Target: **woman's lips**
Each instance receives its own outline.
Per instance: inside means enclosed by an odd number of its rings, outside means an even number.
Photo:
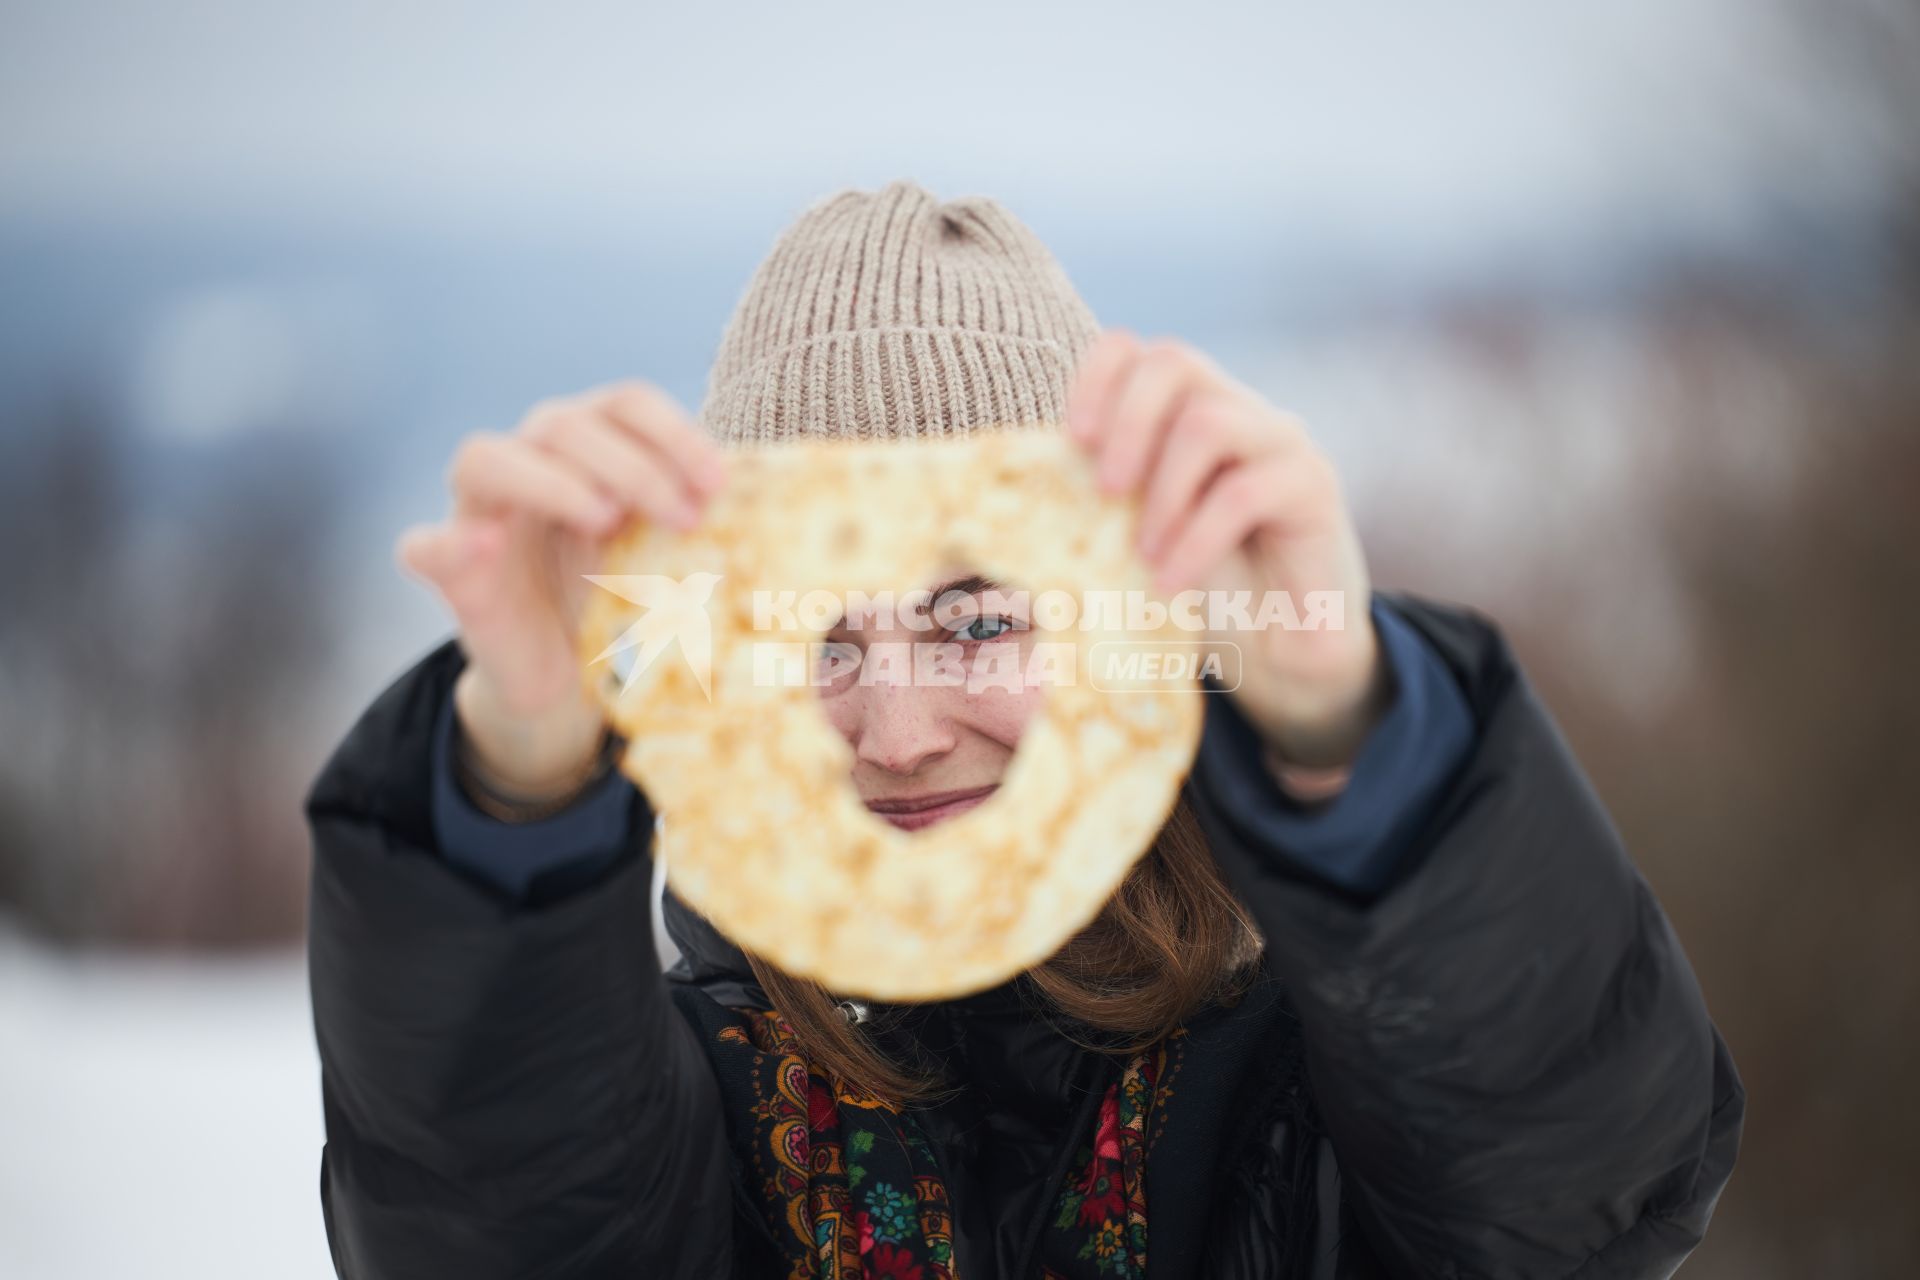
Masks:
[[[917,830],[962,813],[976,806],[996,790],[998,783],[983,787],[867,802],[867,808],[886,821],[904,830]]]

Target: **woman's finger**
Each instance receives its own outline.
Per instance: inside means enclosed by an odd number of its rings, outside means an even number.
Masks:
[[[610,533],[626,514],[621,503],[587,477],[548,454],[527,438],[488,432],[469,436],[457,451],[448,478],[456,499],[455,516],[485,514],[502,509],[521,510],[596,538]]]
[[[511,707],[544,707],[569,678],[575,659],[562,620],[550,610],[528,608],[525,596],[516,592],[503,567],[510,535],[505,518],[462,517],[444,524],[411,528],[400,539],[398,554],[404,566],[432,584],[455,616],[464,651],[474,665],[493,674]]]
[[[723,453],[671,396],[649,382],[618,383],[597,394],[594,402],[612,422],[642,438],[677,475],[689,491],[707,498],[718,492],[726,479],[726,467]]]
[[[1223,468],[1252,454],[1257,443],[1255,434],[1247,425],[1243,408],[1225,397],[1203,393],[1189,396],[1169,428],[1157,462],[1148,477],[1137,530],[1137,544],[1141,553],[1151,561],[1163,546],[1170,531],[1190,512],[1206,484]]]
[[[1112,329],[1102,334],[1085,354],[1075,375],[1068,406],[1068,435],[1083,444],[1096,440],[1107,418],[1107,406],[1119,381],[1140,350],[1140,340],[1128,330]]]
[[[1133,493],[1157,465],[1170,426],[1191,396],[1205,392],[1220,392],[1234,386],[1211,360],[1190,345],[1174,340],[1161,340],[1148,345],[1126,370],[1108,406],[1108,417],[1098,446],[1100,486],[1108,493]]]
[[[1156,342],[1130,364],[1108,407],[1108,415],[1098,447],[1098,479],[1103,490],[1109,493],[1130,493],[1137,487],[1157,455],[1171,417],[1193,386],[1191,371],[1174,346]]]
[[[705,497],[688,493],[682,486],[678,472],[639,434],[623,429],[604,414],[586,405],[573,404],[552,409],[530,419],[524,433],[537,445],[613,490],[649,519],[680,529],[691,528],[698,520],[698,505]]]
[[[437,586],[440,580],[454,568],[456,550],[449,535],[449,526],[445,524],[427,523],[411,526],[403,531],[395,546],[395,559],[409,574],[431,586]]]
[[[1320,517],[1321,500],[1331,489],[1328,464],[1317,453],[1290,452],[1266,455],[1227,468],[1207,487],[1187,518],[1176,525],[1155,564],[1154,582],[1161,590],[1173,590],[1203,581],[1219,561],[1262,525],[1309,526]]]
[[[471,617],[483,613],[498,588],[497,563],[506,546],[507,532],[503,523],[495,518],[463,517],[442,523],[415,525],[404,532],[396,545],[396,557],[407,571],[434,588],[464,623]]]

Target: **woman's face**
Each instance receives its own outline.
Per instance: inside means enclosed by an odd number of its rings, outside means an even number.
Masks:
[[[871,610],[847,617],[825,636],[819,680],[825,714],[854,750],[853,782],[862,800],[881,818],[911,832],[964,813],[988,798],[999,783],[1045,690],[1025,677],[1034,636],[1020,600],[1006,597],[991,581],[959,571],[898,602],[895,611]]]

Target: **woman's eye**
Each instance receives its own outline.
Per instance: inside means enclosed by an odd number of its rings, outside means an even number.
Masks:
[[[984,616],[975,619],[961,627],[956,633],[959,639],[972,642],[983,642],[997,639],[1016,629],[1014,622],[1007,618],[995,616]]]
[[[860,652],[857,646],[846,642],[827,641],[817,644],[814,651],[814,680],[835,681],[857,668],[860,662]]]

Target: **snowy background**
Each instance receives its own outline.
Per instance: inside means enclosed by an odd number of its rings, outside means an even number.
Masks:
[[[1382,581],[1476,604],[1506,624],[1674,918],[1756,1100],[1741,1168],[1689,1276],[1910,1275],[1920,1263],[1914,1119],[1873,1113],[1920,1068],[1914,800],[1913,574],[1920,489],[1920,17],[1896,0],[1633,0],[1590,6],[1024,5],[258,5],[0,4],[0,876],[0,1277],[329,1275],[318,1204],[319,1090],[300,952],[307,851],[298,802],[325,754],[371,696],[446,633],[445,617],[390,561],[400,528],[441,512],[443,462],[463,432],[511,425],[534,400],[621,376],[649,377],[694,407],[725,318],[775,235],[805,206],[839,188],[911,176],[941,195],[992,194],[1035,227],[1104,322],[1187,338],[1306,418],[1340,464]]]

